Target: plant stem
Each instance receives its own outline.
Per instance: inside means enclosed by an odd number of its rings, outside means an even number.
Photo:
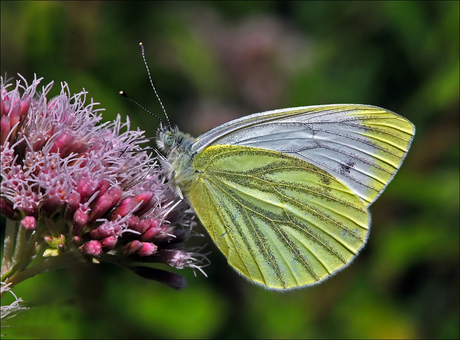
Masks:
[[[12,283],[12,287],[13,286],[21,282],[38,274],[54,270],[71,266],[79,263],[79,258],[71,254],[60,254],[59,256],[47,258],[31,267],[24,270],[16,273],[6,280],[6,283]]]
[[[19,221],[15,221],[8,219],[6,221],[6,226],[4,244],[2,263],[1,271],[2,275],[10,269],[13,255],[13,251],[16,237],[16,233],[19,228]]]

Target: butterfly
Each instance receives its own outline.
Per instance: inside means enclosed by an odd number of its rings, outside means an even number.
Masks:
[[[404,117],[383,108],[367,105],[340,104],[299,107],[264,112],[233,120],[217,127],[195,138],[168,124],[161,123],[157,132],[157,146],[167,155],[161,162],[163,171],[177,195],[188,201],[217,246],[234,269],[252,282],[274,290],[287,290],[317,284],[349,265],[364,246],[368,238],[371,220],[369,208],[393,178],[409,150],[415,131],[414,125]]]

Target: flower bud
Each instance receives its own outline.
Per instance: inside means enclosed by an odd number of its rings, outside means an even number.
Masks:
[[[112,236],[118,236],[120,235],[122,231],[122,227],[118,224],[115,222],[106,222],[96,228],[90,231],[90,237],[94,239],[100,240],[107,237]]]
[[[71,192],[67,199],[67,204],[65,212],[65,219],[70,221],[73,217],[76,211],[79,207],[81,198],[79,193],[77,192]]]
[[[95,240],[92,240],[87,242],[82,246],[80,248],[81,253],[85,255],[95,256],[99,256],[102,252],[102,247],[100,242]]]
[[[117,243],[117,237],[113,236],[110,236],[100,241],[103,251],[108,251],[114,249]]]
[[[104,195],[111,185],[111,183],[105,180],[103,180],[98,183],[97,191],[98,189],[99,193],[99,197],[100,196]]]
[[[83,241],[81,237],[77,236],[74,236],[72,239],[72,243],[76,246],[78,247],[82,245]]]
[[[84,206],[81,206],[75,213],[73,217],[72,232],[74,235],[78,235],[82,232],[83,228],[87,223],[89,219],[89,216],[87,210]]]
[[[123,254],[127,255],[131,255],[137,252],[143,247],[143,243],[137,240],[135,240],[130,242],[124,247],[123,252]]]
[[[29,95],[25,95],[20,102],[20,113],[21,119],[27,115],[31,102],[31,98]]]
[[[80,195],[81,203],[86,203],[87,201],[95,191],[88,180],[88,179],[85,178],[80,180],[76,188],[76,192]]]
[[[69,151],[71,143],[73,143],[74,139],[74,136],[72,136],[67,132],[63,132],[55,139],[52,147],[50,151],[50,152],[55,153],[59,153],[60,157],[65,158],[63,157],[67,157],[70,153]]]
[[[156,252],[158,247],[155,244],[147,242],[142,242],[142,248],[139,249],[137,253],[138,255],[143,256],[149,256]]]
[[[46,198],[41,208],[41,212],[43,213],[47,216],[51,216],[57,209],[59,207],[63,204],[63,202],[59,196],[55,195],[49,194],[47,200]]]
[[[66,240],[65,235],[62,234],[57,237],[48,236],[44,236],[44,241],[51,247],[48,249],[53,249],[57,250],[57,253],[55,252],[50,253],[49,251],[47,256],[57,256],[61,250],[65,249],[66,245],[65,244]]]
[[[9,96],[7,95],[8,91],[6,89],[2,88],[1,91],[0,110],[1,117],[2,116],[7,115],[9,111]]]
[[[27,216],[21,221],[21,225],[27,230],[35,230],[36,228],[36,221],[35,217],[31,216]]]
[[[146,230],[150,228],[152,224],[151,220],[148,218],[144,218],[140,220],[136,230],[142,234],[142,233],[146,232]]]
[[[141,236],[141,241],[152,241],[162,230],[158,225],[157,223],[151,223],[152,226],[144,232]]]
[[[138,203],[142,202],[141,206],[138,209],[138,214],[141,216],[148,212],[149,211],[155,206],[156,202],[157,201],[153,199],[155,193],[151,192],[145,192],[141,194],[136,196],[136,198],[135,198]]]
[[[44,236],[44,241],[49,245],[54,247],[54,238],[50,236]]]
[[[113,213],[111,216],[114,220],[118,217],[123,217],[127,215],[128,213],[132,213],[135,212],[134,209],[138,204],[138,202],[133,198],[126,198],[121,201],[121,202],[117,208]]]
[[[137,216],[131,216],[128,220],[128,228],[137,231],[137,228],[140,221],[140,218]]]
[[[17,125],[15,128],[15,125],[19,123],[20,119],[20,106],[17,104],[20,104],[16,102],[13,107],[10,111],[9,113],[10,119],[10,129],[17,128]]]
[[[1,117],[0,124],[0,128],[1,144],[3,145],[10,131],[10,117],[7,115],[2,115]]]
[[[100,218],[111,208],[119,201],[122,196],[122,190],[118,188],[112,188],[105,193],[101,196],[99,198],[91,213],[90,221],[94,221]]]

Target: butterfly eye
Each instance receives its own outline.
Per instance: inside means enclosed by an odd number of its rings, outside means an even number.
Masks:
[[[165,146],[170,147],[172,146],[175,140],[174,136],[170,133],[166,133],[168,134],[165,134],[164,138],[164,142]]]

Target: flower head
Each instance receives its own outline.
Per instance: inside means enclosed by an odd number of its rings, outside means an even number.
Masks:
[[[85,104],[87,92],[71,95],[67,84],[61,84],[61,93],[48,101],[47,95],[54,83],[50,83],[38,93],[38,86],[42,79],[35,78],[30,86],[23,78],[14,85],[1,79],[1,173],[0,200],[1,214],[7,218],[4,256],[2,266],[2,281],[15,284],[38,272],[65,266],[77,261],[86,260],[112,262],[132,270],[142,276],[161,281],[179,289],[185,284],[174,273],[166,275],[157,269],[134,265],[139,262],[162,262],[178,268],[189,267],[200,268],[199,256],[185,250],[183,242],[193,234],[194,216],[188,205],[174,196],[165,182],[158,165],[140,145],[148,140],[140,130],[130,130],[130,122],[122,123],[119,115],[114,122],[101,123],[101,109],[95,109],[96,103]],[[31,261],[40,256],[42,263],[28,267]],[[172,252],[183,261],[171,260]]]

